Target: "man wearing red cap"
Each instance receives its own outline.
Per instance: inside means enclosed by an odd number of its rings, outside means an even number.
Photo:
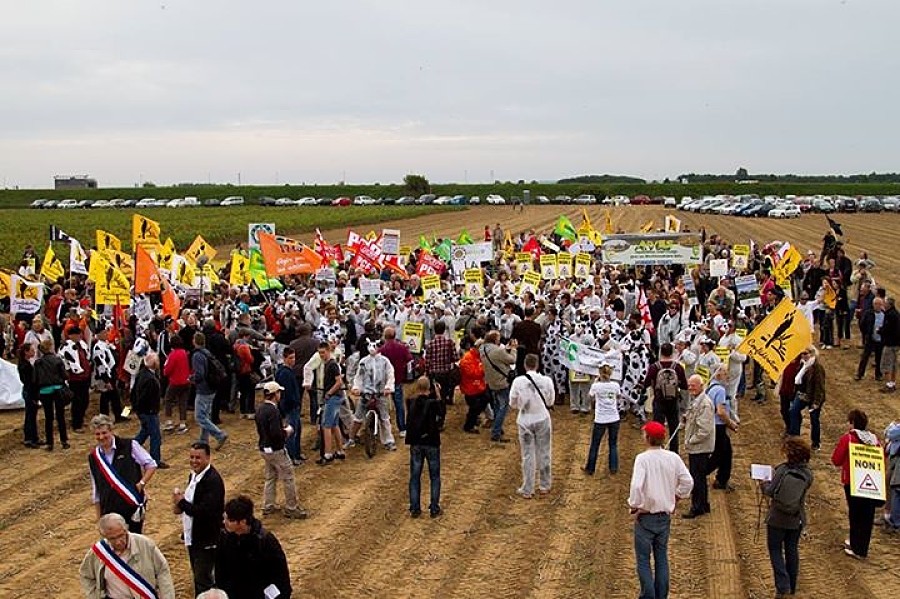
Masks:
[[[635,458],[628,503],[634,518],[634,540],[637,572],[641,587],[640,599],[664,599],[668,597],[669,587],[669,571],[667,549],[672,514],[677,500],[688,497],[693,487],[693,479],[678,454],[662,449],[666,439],[665,425],[651,420],[642,428],[647,448]],[[651,550],[655,561],[655,572],[651,571],[650,564]]]

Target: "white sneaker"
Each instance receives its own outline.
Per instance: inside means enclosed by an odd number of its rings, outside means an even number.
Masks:
[[[174,424],[171,420],[167,420],[169,421],[166,421],[162,429],[165,432],[170,432],[174,430],[175,428]]]
[[[397,447],[395,443],[390,443],[385,445],[385,449],[389,451],[396,451],[397,449]]]
[[[176,430],[175,429],[176,434],[184,434],[188,432],[188,428],[186,424],[182,423],[183,424],[180,424]]]
[[[343,447],[345,450],[356,446],[355,440],[349,439],[343,443]]]
[[[399,436],[402,438],[405,438],[406,436],[406,431],[404,430],[399,432]]]

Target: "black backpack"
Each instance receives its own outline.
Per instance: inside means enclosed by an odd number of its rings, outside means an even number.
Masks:
[[[207,361],[205,378],[207,384],[211,389],[216,390],[218,389],[219,385],[227,379],[227,373],[223,365],[206,349],[201,350]]]
[[[669,366],[665,367],[660,362],[656,363],[658,370],[656,377],[654,388],[654,392],[658,395],[658,400],[673,401],[677,401],[679,396],[679,382],[677,373],[674,367],[674,361]]]
[[[794,468],[787,468],[773,492],[772,499],[772,506],[778,511],[785,514],[793,516],[800,514],[802,509],[806,493],[809,486],[809,481],[802,471]]]

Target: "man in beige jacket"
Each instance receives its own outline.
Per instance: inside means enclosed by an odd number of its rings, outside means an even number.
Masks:
[[[683,518],[691,519],[710,512],[708,499],[707,472],[709,459],[715,445],[715,427],[713,402],[703,390],[703,379],[698,375],[692,375],[688,380],[688,392],[691,398],[689,406],[682,418],[685,437],[685,446],[689,459],[689,470],[694,482],[691,498],[691,509],[683,514]]]
[[[86,599],[130,599],[136,596],[156,596],[162,599],[175,599],[174,584],[167,561],[155,543],[146,536],[129,532],[127,523],[123,517],[115,512],[100,517],[99,528],[103,539],[89,549],[80,567],[81,585]]]

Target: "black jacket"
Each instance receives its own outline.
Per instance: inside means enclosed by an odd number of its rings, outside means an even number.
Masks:
[[[882,340],[885,346],[891,347],[896,346],[900,346],[900,312],[894,307],[885,311],[885,317],[881,332]]]
[[[132,404],[137,414],[158,414],[160,407],[160,397],[161,391],[159,379],[154,372],[142,365],[141,366],[136,376],[131,396]]]
[[[224,483],[220,475],[214,467],[210,465],[209,469],[203,477],[197,484],[192,503],[183,498],[178,504],[179,509],[184,513],[193,517],[192,534],[192,547],[207,548],[213,546],[218,542],[223,520],[225,493]]]
[[[229,344],[223,333],[213,328],[208,327],[203,330],[206,336],[206,347],[210,352],[223,366],[226,370],[230,372],[231,368],[233,349],[231,344]]]
[[[280,413],[277,406],[265,401],[256,409],[255,422],[259,439],[258,446],[261,451],[268,447],[276,452],[284,449],[286,437]]]
[[[444,421],[446,409],[443,402],[433,396],[421,395],[409,399],[407,409],[407,418],[406,445],[413,445],[440,446],[440,431]]]
[[[221,530],[217,548],[215,570],[217,587],[225,591],[229,597],[244,599],[264,599],[263,591],[269,584],[274,584],[280,592],[279,599],[290,599],[292,590],[286,557],[277,538],[263,527],[260,521],[255,519],[250,523],[251,531],[243,536]]]
[[[55,354],[48,354],[40,357],[34,364],[34,382],[39,387],[47,387],[57,385],[66,385],[66,379],[65,368],[61,358]]]

